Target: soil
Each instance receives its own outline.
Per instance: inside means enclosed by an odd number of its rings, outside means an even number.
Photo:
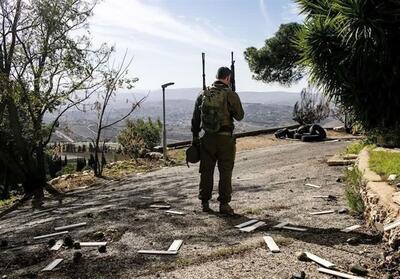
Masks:
[[[32,211],[27,205],[0,219],[0,239],[8,240],[8,247],[0,248],[0,275],[6,275],[10,278],[280,278],[286,279],[303,271],[311,278],[332,278],[317,272],[317,263],[298,261],[295,252],[308,251],[334,263],[339,270],[348,272],[352,264],[361,264],[369,269],[370,278],[382,278],[385,271],[379,266],[381,254],[386,251],[378,235],[365,227],[361,218],[350,214],[309,215],[313,212],[347,207],[344,197],[344,185],[335,181],[343,174],[343,167],[328,167],[325,162],[327,157],[342,151],[347,143],[336,142],[306,143],[268,139],[273,144],[261,148],[257,140],[241,148],[237,155],[233,183],[234,194],[231,204],[237,215],[230,217],[218,214],[217,187],[210,205],[216,212],[211,214],[202,213],[197,195],[199,178],[198,165],[167,167],[148,173],[134,174],[99,185],[71,191],[62,204],[48,200],[44,210]],[[71,230],[69,234],[76,241],[108,241],[106,253],[100,253],[97,248],[81,247],[82,258],[73,262],[75,250],[63,247],[58,251],[50,251],[47,244],[48,240],[34,241],[33,236],[52,233],[55,227],[87,221],[87,226]],[[174,239],[182,239],[184,243],[177,256],[151,256],[137,254],[140,249],[166,250]],[[265,226],[250,233],[241,232],[233,226],[253,218],[266,222]],[[271,254],[263,241],[263,235],[271,235],[281,249],[281,253]],[[162,210],[150,208],[153,203],[169,204],[173,210],[183,211],[185,215],[171,215]],[[307,233],[272,228],[282,221],[307,229]],[[39,271],[56,258],[65,259],[58,267],[48,273]],[[350,233],[343,233],[340,229],[360,223],[362,228]],[[337,201],[328,201],[312,196],[331,195],[338,197]],[[356,245],[347,244],[347,240],[354,237],[358,240]],[[319,189],[307,186],[306,183],[321,185]]]

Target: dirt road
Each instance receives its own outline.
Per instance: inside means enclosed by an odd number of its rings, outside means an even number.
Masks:
[[[308,251],[332,262],[341,270],[349,270],[350,264],[359,263],[371,269],[371,278],[382,278],[383,271],[377,271],[377,262],[384,248],[378,240],[365,227],[351,233],[343,233],[340,229],[357,224],[363,224],[362,220],[347,214],[310,215],[310,212],[339,209],[346,206],[344,195],[344,185],[335,181],[343,174],[340,167],[328,167],[324,162],[327,156],[340,152],[345,146],[344,142],[296,143],[273,146],[238,153],[234,175],[234,193],[232,205],[238,215],[230,218],[216,214],[201,213],[197,198],[198,172],[197,165],[189,169],[185,166],[167,168],[151,173],[127,177],[117,182],[111,182],[107,185],[78,190],[61,205],[51,204],[55,210],[32,212],[27,208],[23,208],[0,220],[0,238],[8,239],[10,248],[0,252],[0,274],[7,274],[11,278],[21,276],[47,278],[286,278],[304,270],[309,278],[332,278],[317,272],[318,265],[312,262],[301,262],[295,257],[297,251]],[[73,263],[72,258],[76,250],[62,248],[57,252],[50,253],[45,241],[40,243],[33,241],[33,236],[54,232],[53,227],[87,221],[87,226],[69,232],[74,240],[87,241],[108,240],[107,253],[100,254],[95,248],[85,248],[81,250],[83,257],[78,263]],[[181,239],[185,242],[177,256],[143,256],[136,252],[141,249],[166,250],[174,239]],[[264,221],[267,225],[249,233],[241,232],[233,226],[253,218]],[[148,208],[152,203],[169,203],[172,209],[185,212],[184,216],[167,214],[162,210]],[[272,254],[268,250],[261,236],[269,234],[273,237],[281,249],[280,253]],[[272,228],[281,221],[288,221],[291,225],[305,228],[308,232],[297,232]],[[55,258],[64,258],[63,262],[53,272],[37,273]],[[312,197],[318,195],[333,195],[338,197],[337,201],[328,201]],[[360,237],[362,243],[352,246],[345,241],[352,237]],[[216,192],[210,207],[218,209]],[[321,185],[320,189],[309,187],[305,183]]]

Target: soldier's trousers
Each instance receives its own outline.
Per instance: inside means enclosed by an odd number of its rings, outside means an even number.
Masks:
[[[232,187],[232,173],[234,165],[236,149],[235,139],[231,135],[223,134],[206,134],[201,139],[200,159],[201,157],[200,166],[200,180],[199,199],[203,201],[207,201],[211,199],[212,196],[214,172],[216,164],[217,164],[219,172],[219,185],[218,189],[219,193],[218,201],[222,203],[227,203],[231,201]]]

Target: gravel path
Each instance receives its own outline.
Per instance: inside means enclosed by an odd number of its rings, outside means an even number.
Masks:
[[[332,278],[318,273],[316,263],[298,261],[295,254],[299,251],[309,251],[334,263],[340,270],[347,271],[351,264],[358,263],[371,269],[371,278],[383,278],[377,268],[377,261],[383,250],[382,244],[364,227],[352,233],[342,233],[341,229],[356,224],[363,225],[362,220],[347,214],[310,215],[310,212],[339,209],[347,206],[343,196],[344,185],[335,181],[344,171],[339,167],[328,167],[325,162],[327,156],[341,151],[346,144],[341,142],[304,143],[298,142],[237,153],[234,175],[234,196],[231,204],[238,215],[230,218],[216,214],[201,213],[197,198],[198,168],[182,166],[162,169],[151,173],[132,176],[100,186],[75,191],[60,205],[50,203],[51,209],[47,211],[32,212],[27,208],[22,208],[0,220],[0,239],[8,239],[10,248],[0,252],[0,274],[7,274],[10,278],[22,276],[29,278],[94,278],[280,278],[290,278],[294,274],[305,271],[309,278]],[[57,252],[50,253],[45,241],[33,241],[33,236],[53,232],[54,227],[86,221],[88,226],[70,231],[70,235],[76,240],[85,241],[108,240],[107,253],[101,254],[94,248],[85,248],[81,250],[83,257],[77,264],[72,261],[74,250],[62,248]],[[181,239],[185,242],[177,256],[143,256],[136,252],[141,249],[167,249],[174,239]],[[253,218],[267,222],[265,226],[251,233],[241,232],[233,226]],[[186,212],[184,216],[167,214],[162,210],[148,208],[151,203],[168,203],[175,210]],[[273,237],[281,249],[280,253],[272,254],[268,250],[261,236],[269,234]],[[307,229],[307,233],[274,229],[273,226],[283,221]],[[63,258],[64,262],[52,272],[37,273],[54,258]],[[312,197],[317,195],[333,195],[338,197],[338,201],[329,201]],[[363,242],[353,247],[345,241],[351,237],[360,237]],[[216,194],[211,203],[212,208],[218,209]],[[321,185],[320,189],[309,187],[305,183]]]

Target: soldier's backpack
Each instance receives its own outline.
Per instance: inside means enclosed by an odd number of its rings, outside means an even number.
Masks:
[[[211,87],[204,90],[202,94],[201,113],[201,117],[202,127],[205,132],[210,133],[216,133],[220,130],[223,117],[224,110],[227,100],[226,91]]]

